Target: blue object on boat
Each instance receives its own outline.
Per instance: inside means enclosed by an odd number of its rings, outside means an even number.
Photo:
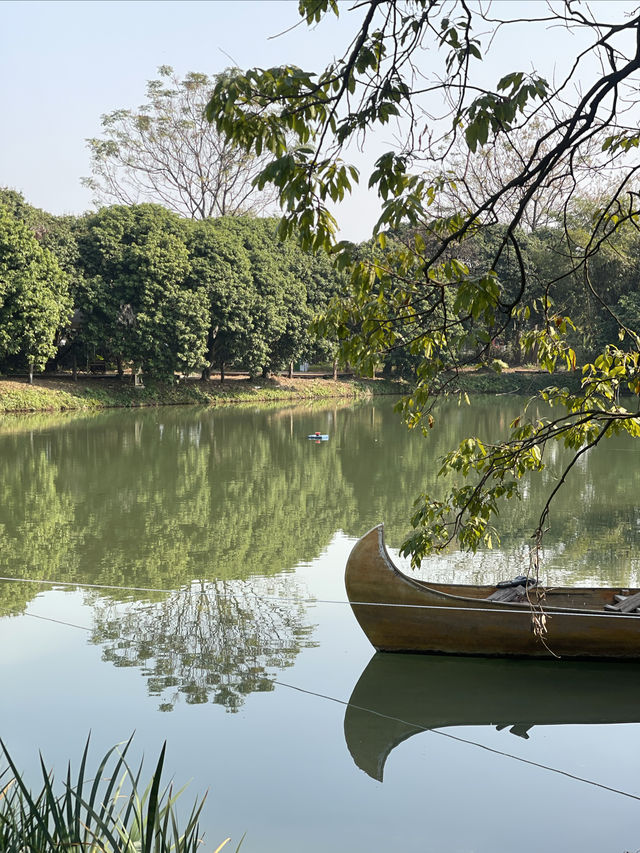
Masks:
[[[321,434],[320,432],[316,432],[316,433],[307,435],[307,438],[311,440],[320,441],[329,441],[329,434]]]

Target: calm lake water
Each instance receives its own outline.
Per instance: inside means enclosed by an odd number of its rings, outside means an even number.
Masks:
[[[497,396],[443,409],[429,438],[405,431],[389,400],[349,406],[208,409],[180,408],[68,416],[38,416],[0,420],[0,576],[0,608],[0,736],[30,778],[36,779],[39,749],[60,776],[69,758],[76,763],[90,730],[94,759],[136,731],[131,757],[152,766],[165,739],[168,745],[167,776],[190,785],[182,797],[185,807],[209,790],[202,823],[208,851],[230,834],[236,845],[246,832],[242,853],[425,851],[441,853],[537,853],[542,848],[597,853],[640,849],[640,668],[634,666],[468,660],[374,654],[346,604],[341,575],[354,539],[381,520],[393,554],[407,532],[413,498],[424,490],[435,492],[438,456],[469,432],[489,439],[518,413],[521,400]],[[578,465],[551,516],[544,572],[547,583],[640,585],[640,447],[614,438]],[[550,468],[541,480],[529,483],[524,501],[504,507],[500,548],[471,557],[454,551],[424,564],[422,576],[459,581],[494,581],[518,573],[526,563],[527,541],[546,492],[561,469],[563,455],[551,447]],[[330,439],[316,444],[305,437],[318,429]]]

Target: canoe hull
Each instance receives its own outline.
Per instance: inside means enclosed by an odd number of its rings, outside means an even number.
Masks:
[[[562,589],[549,591],[547,600],[541,603],[546,629],[542,639],[536,631],[535,610],[529,603],[518,604],[489,601],[487,597],[496,587],[429,584],[407,577],[395,567],[386,550],[382,525],[377,525],[356,543],[347,562],[345,581],[348,597],[357,620],[374,647],[380,651],[543,658],[558,657],[596,660],[625,659],[640,659],[640,615],[609,614],[602,608],[613,600],[616,593],[637,591],[613,589]]]

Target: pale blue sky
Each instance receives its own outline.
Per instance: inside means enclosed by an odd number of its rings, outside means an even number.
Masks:
[[[0,0],[0,117],[0,184],[22,191],[29,202],[54,213],[79,213],[91,207],[91,194],[80,185],[80,178],[90,172],[85,139],[100,134],[100,115],[120,107],[135,107],[144,102],[145,84],[162,64],[172,65],[179,75],[192,70],[213,74],[233,63],[243,68],[292,62],[308,69],[320,69],[333,54],[341,54],[353,30],[353,14],[345,14],[338,22],[333,18],[312,32],[303,25],[277,39],[268,39],[299,21],[295,0],[182,0],[90,0]],[[511,33],[493,54],[496,58],[482,63],[483,82],[494,84],[500,74],[513,70],[531,70],[533,64],[546,75],[574,55],[576,39],[562,30],[540,29],[536,32],[529,30],[520,39]],[[376,218],[377,205],[362,191],[340,211],[344,237],[364,239]],[[540,0],[503,0],[493,7],[502,12],[544,10]],[[603,8],[630,11],[635,4],[609,1]]]
[[[278,0],[231,2],[132,2],[112,0],[88,2],[9,0],[0,3],[0,113],[3,127],[0,137],[0,183],[21,190],[30,202],[56,213],[81,211],[90,206],[90,193],[80,185],[80,176],[89,174],[89,161],[84,139],[100,133],[100,115],[119,107],[134,107],[144,102],[145,82],[155,76],[158,65],[171,64],[180,75],[191,70],[214,73],[231,64],[224,50],[243,68],[258,64],[272,65],[282,61],[285,38],[269,42],[269,37],[297,22],[297,3]],[[300,63],[323,58],[312,35],[302,26],[286,39],[286,56]]]

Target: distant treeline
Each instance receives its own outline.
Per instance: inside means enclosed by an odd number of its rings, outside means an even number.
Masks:
[[[111,206],[80,217],[50,215],[28,205],[16,191],[0,190],[0,373],[57,368],[97,369],[103,364],[122,373],[126,367],[160,378],[200,371],[205,377],[228,366],[240,366],[254,375],[280,370],[297,361],[332,361],[336,346],[309,334],[309,322],[346,285],[325,254],[306,254],[291,240],[283,242],[276,237],[277,220],[249,216],[227,217],[197,221],[181,218],[158,205]]]
[[[447,345],[430,353],[422,347],[425,331],[442,328],[455,317],[460,338],[474,338],[480,343],[466,353],[463,345],[456,362],[469,367],[506,364],[513,367],[535,363],[541,354],[535,351],[535,331],[544,329],[550,321],[566,334],[567,342],[575,352],[575,368],[594,360],[610,342],[634,348],[633,330],[640,329],[640,231],[634,221],[621,224],[613,231],[601,215],[601,207],[587,198],[573,204],[570,216],[547,217],[544,224],[516,232],[514,241],[509,239],[506,225],[498,223],[472,232],[461,242],[448,243],[435,225],[432,229],[403,227],[386,233],[383,246],[370,244],[359,246],[361,259],[373,258],[381,273],[368,298],[371,303],[379,302],[380,310],[363,313],[356,304],[348,318],[353,327],[368,322],[373,336],[397,315],[404,317],[401,324],[394,321],[395,341],[380,360],[384,371],[398,373],[411,380],[427,358],[441,360],[444,376],[451,360]],[[498,309],[492,322],[482,313],[473,313],[468,304],[469,292],[483,288],[487,270],[498,288]],[[408,282],[407,291],[398,290],[398,304],[389,300],[388,280],[402,280],[403,274]],[[442,271],[442,291],[429,285],[422,296],[419,285],[422,276],[432,286]],[[523,273],[527,281],[527,300],[520,304]],[[442,268],[432,265],[425,269],[425,258],[438,257]],[[593,238],[592,222],[603,219]],[[619,321],[628,330],[620,334]]]
[[[0,373],[52,369],[129,369],[160,378],[200,373],[204,378],[230,367],[242,368],[252,375],[266,375],[300,362],[334,361],[338,342],[331,339],[331,323],[325,324],[325,339],[308,331],[312,318],[324,311],[334,296],[348,294],[349,276],[334,269],[327,254],[304,253],[293,240],[278,240],[276,219],[242,216],[197,220],[183,218],[158,205],[111,206],[79,217],[52,215],[31,206],[14,190],[0,190]],[[517,365],[527,358],[522,346],[526,333],[544,322],[543,301],[553,300],[559,317],[568,315],[576,325],[571,341],[580,361],[591,357],[618,334],[613,314],[632,328],[640,326],[640,233],[631,225],[602,240],[599,250],[590,260],[587,286],[584,269],[576,261],[592,214],[586,201],[583,209],[575,208],[574,221],[519,234],[520,257],[507,248],[496,271],[505,308],[505,321],[499,329],[487,328],[488,356]],[[410,345],[420,330],[421,317],[416,313],[391,351],[381,354],[378,366],[385,373],[412,378],[424,354]],[[471,275],[486,268],[505,232],[499,223],[451,248],[452,255],[463,261]],[[389,233],[385,249],[368,242],[356,248],[359,257],[393,265],[394,246],[415,240],[415,232]],[[510,317],[508,307],[521,285],[521,263],[541,285],[524,312]],[[446,293],[453,311],[456,288]],[[541,283],[554,280],[551,289]]]

